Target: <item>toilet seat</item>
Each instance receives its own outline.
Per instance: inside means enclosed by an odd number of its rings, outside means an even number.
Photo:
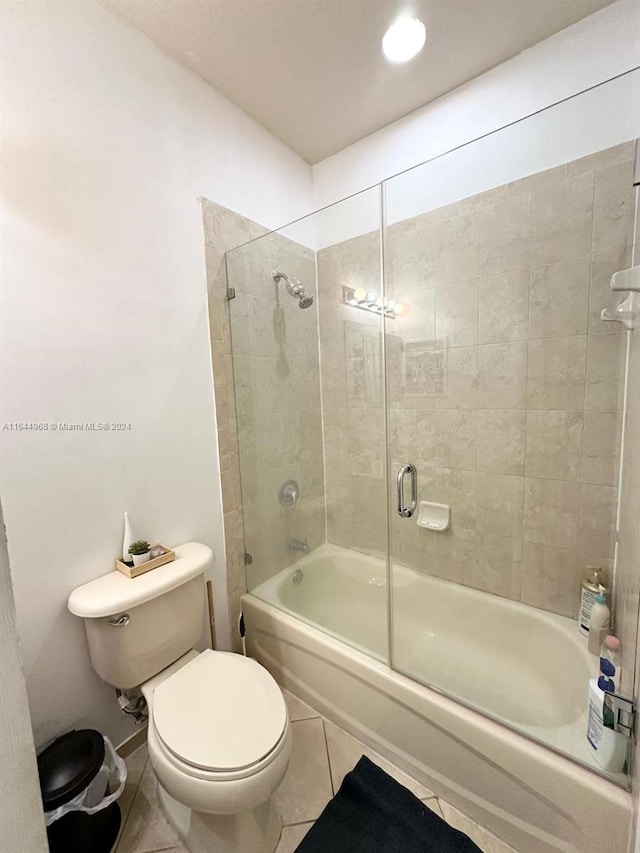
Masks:
[[[205,650],[156,687],[153,694],[153,728],[168,758],[184,772],[197,777],[242,778],[257,772],[277,756],[283,743],[288,721],[286,705],[281,691],[271,675],[254,660],[235,654]]]

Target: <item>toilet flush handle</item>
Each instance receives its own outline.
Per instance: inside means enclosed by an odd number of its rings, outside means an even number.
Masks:
[[[127,614],[120,615],[122,616],[109,618],[108,620],[108,624],[114,627],[123,627],[128,625],[130,621],[130,616]]]

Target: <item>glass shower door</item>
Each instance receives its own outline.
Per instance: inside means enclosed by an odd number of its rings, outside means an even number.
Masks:
[[[247,585],[250,592],[379,659],[388,660],[386,579],[387,575],[386,452],[382,318],[375,304],[382,296],[381,265],[380,188],[375,187],[227,253],[228,284],[236,293],[230,304],[234,382],[238,432]],[[358,571],[368,580],[357,584]]]
[[[631,264],[634,206],[632,141],[576,159],[575,106],[570,100],[384,182],[384,241],[386,362],[390,547],[391,667],[621,783],[628,783],[624,768],[604,769],[587,742],[587,689],[598,670],[598,657],[589,654],[576,622],[580,584],[590,566],[600,566],[613,584],[623,395],[627,333],[620,324],[602,322],[601,311],[620,300],[608,287],[612,273]],[[632,75],[581,95],[579,112],[599,123],[626,97],[630,104],[639,80]],[[637,623],[624,612],[632,603],[617,583],[618,626],[625,639],[628,676],[632,676]],[[417,507],[411,512],[411,468],[417,469]]]

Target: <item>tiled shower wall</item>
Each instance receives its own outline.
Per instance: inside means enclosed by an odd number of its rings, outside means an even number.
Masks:
[[[399,518],[391,504],[391,550],[393,558],[421,570],[562,614],[575,615],[578,585],[587,563],[610,567],[613,553],[625,336],[619,325],[602,323],[599,311],[613,302],[608,283],[613,272],[630,265],[633,225],[632,142],[503,186],[387,228],[384,238],[386,294],[404,303],[405,315],[386,323],[387,389],[391,475],[406,460],[418,466],[419,499],[451,504],[453,525],[444,533],[434,533]],[[342,304],[342,285],[380,291],[379,234],[373,233],[319,251],[318,266],[329,541],[359,550],[384,552],[386,545],[386,499],[382,355],[379,318]]]
[[[266,233],[263,228],[228,209],[202,198],[201,202],[205,240],[208,308],[221,479],[224,522],[227,588],[232,630],[232,649],[240,652],[240,640],[237,628],[237,621],[240,608],[240,597],[246,590],[244,558],[244,539],[235,401],[229,316],[227,304],[227,282],[224,252]],[[222,555],[216,555],[216,559],[222,559]]]
[[[302,554],[286,547],[290,537],[308,541],[310,548],[317,547],[325,538],[324,486],[316,305],[304,310],[272,279],[271,270],[276,267],[303,280],[310,293],[315,294],[315,258],[312,250],[274,233],[228,255],[229,276],[224,253],[266,233],[261,226],[204,198],[202,202],[207,268],[207,288],[224,517],[227,585],[232,629],[232,648],[240,650],[237,621],[242,593],[293,562]],[[288,479],[298,480],[301,500],[293,513],[278,504],[279,487]],[[237,290],[235,300],[227,300],[227,288],[231,285]],[[253,562],[245,568],[245,551],[251,554]]]
[[[324,479],[317,316],[316,304],[302,310],[296,299],[288,294],[284,282],[275,283],[272,274],[274,268],[300,280],[309,294],[315,296],[315,252],[279,234],[271,234],[227,255],[228,276],[237,294],[229,304],[232,333],[245,544],[252,561],[247,567],[247,583],[250,589],[302,557],[302,552],[291,547],[291,540],[305,541],[311,550],[325,541]],[[294,510],[282,506],[278,498],[281,487],[291,479],[299,485],[299,502]]]

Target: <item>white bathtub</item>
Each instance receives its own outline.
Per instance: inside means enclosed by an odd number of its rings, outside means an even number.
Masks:
[[[523,853],[547,853],[553,851],[628,853],[631,824],[631,796],[625,790],[511,730],[517,728],[554,749],[569,751],[581,762],[593,762],[584,741],[587,682],[595,665],[572,621],[394,565],[392,596],[392,657],[395,669],[388,667],[386,567],[384,561],[326,544],[243,597],[248,648],[288,689],[389,758],[437,794]],[[413,680],[419,678],[462,700],[456,701]],[[460,703],[476,703],[492,720]],[[293,583],[296,571],[302,570],[302,582]]]

